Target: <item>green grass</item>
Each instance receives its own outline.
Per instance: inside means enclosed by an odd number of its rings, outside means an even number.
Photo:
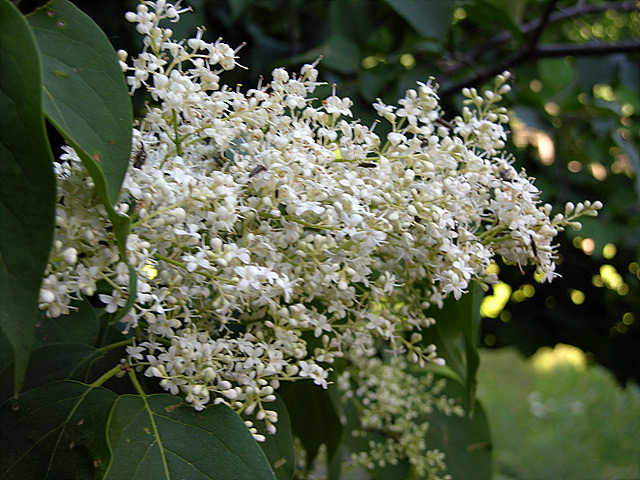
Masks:
[[[495,480],[569,480],[640,479],[640,390],[636,384],[622,388],[608,371],[597,365],[587,365],[584,355],[580,350],[562,345],[553,349],[543,349],[527,361],[515,349],[485,350],[481,352],[478,395],[488,415],[492,434]]]

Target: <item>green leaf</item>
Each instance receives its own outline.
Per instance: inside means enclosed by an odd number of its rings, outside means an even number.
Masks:
[[[616,72],[616,62],[615,57],[610,55],[602,57],[578,57],[575,61],[577,79],[584,93],[590,97],[593,97],[593,86],[597,84],[611,84],[615,78]]]
[[[393,72],[388,70],[378,71],[378,69],[374,69],[373,71],[363,71],[360,76],[360,80],[358,83],[358,91],[367,101],[372,103],[375,102],[376,98],[384,95],[388,92],[389,88],[393,81]]]
[[[469,293],[465,294],[458,300],[451,296],[446,299],[442,309],[431,308],[425,313],[436,320],[436,324],[423,331],[424,342],[436,344],[438,356],[444,359],[448,368],[452,370],[465,384],[467,391],[466,402],[472,409],[476,386],[476,375],[479,364],[479,358],[477,348],[477,331],[479,327],[480,319],[479,309],[482,298],[481,290],[472,285]]]
[[[285,405],[281,398],[277,394],[276,401],[263,404],[265,409],[277,412],[278,416],[277,429],[275,434],[271,434],[267,432],[265,422],[256,420],[254,416],[243,415],[243,419],[251,421],[260,434],[265,435],[265,441],[259,444],[278,480],[291,480],[295,471],[295,459],[293,447],[293,441],[289,416]]]
[[[39,320],[36,324],[34,334],[35,340],[35,344],[58,343],[80,343],[92,346],[96,344],[99,328],[99,320],[90,302],[85,299],[81,301],[72,302],[70,314],[54,318],[48,318],[41,313]]]
[[[626,56],[621,56],[618,60],[618,77],[622,84],[628,89],[637,93],[638,86],[640,85],[640,67],[637,62]]]
[[[11,344],[6,336],[2,330],[0,330],[0,369],[4,369],[13,362],[13,350]]]
[[[89,367],[91,362],[103,354],[88,345],[69,343],[58,343],[56,344],[44,345],[33,350],[30,362],[25,377],[24,390],[28,391],[39,386],[56,381],[69,379],[84,380],[83,376]],[[12,396],[10,385],[11,364],[0,373],[0,402],[4,401]]]
[[[358,44],[362,45],[366,43],[375,27],[371,2],[367,0],[351,0],[347,2],[330,2],[328,6],[329,8],[329,20],[333,31],[338,32],[344,37]]]
[[[358,45],[353,42],[339,33],[334,33],[320,49],[320,54],[323,56],[322,65],[327,68],[346,75],[354,72],[358,69],[360,61],[360,51]]]
[[[520,28],[514,19],[513,8],[513,0],[510,2],[498,2],[491,0],[479,0],[471,3],[465,6],[468,20],[483,28],[486,31],[492,31],[498,25],[512,33],[514,38],[520,42],[524,42],[524,37]]]
[[[198,413],[193,408],[182,404],[178,397],[166,394],[158,394],[145,397],[126,395],[119,397],[113,407],[108,423],[108,442],[112,456],[105,480],[185,479],[194,480],[214,479],[219,480],[276,480],[262,452],[239,416],[225,405],[211,406]]]
[[[537,64],[540,77],[544,84],[548,86],[554,94],[559,92],[571,84],[571,82],[575,81],[576,75],[575,70],[568,59],[561,58],[540,59]]]
[[[231,21],[234,22],[238,20],[244,12],[247,6],[247,0],[229,0],[228,3],[231,10]]]
[[[28,21],[34,33],[42,57],[45,91],[45,110],[51,121],[69,141],[83,151],[90,161],[92,178],[102,184],[96,184],[100,194],[106,196],[105,202],[113,205],[116,201],[130,160],[132,127],[133,121],[131,101],[127,91],[126,83],[114,50],[104,33],[89,17],[67,0],[53,0],[29,16]]]
[[[617,145],[626,155],[632,168],[635,173],[635,180],[634,184],[637,196],[640,197],[640,153],[636,143],[624,138],[619,130],[617,130],[612,133],[612,138]]]
[[[337,450],[343,433],[343,427],[329,394],[324,388],[316,385],[310,380],[305,380],[286,384],[281,387],[281,395],[289,414],[293,434],[300,439],[307,454],[307,466],[311,465],[315,459],[321,444],[326,444],[329,462]]]
[[[454,2],[447,2],[439,0],[385,0],[393,10],[412,26],[420,35],[424,37],[437,39],[442,41],[446,38],[451,22],[452,13],[455,5]]]
[[[461,417],[454,415],[448,416],[436,408],[427,420],[431,424],[425,439],[428,450],[437,449],[446,454],[445,463],[447,467],[446,473],[455,479],[473,478],[475,480],[491,480],[492,464],[491,454],[492,446],[487,419],[481,404],[476,401],[473,410],[473,415]],[[456,398],[459,403],[464,403],[467,391],[463,385],[448,378],[447,384],[442,394],[449,398]]]
[[[40,52],[43,68],[44,90],[44,108],[49,120],[76,151],[94,181],[96,190],[108,214],[118,245],[121,258],[126,262],[126,239],[130,229],[130,217],[116,212],[113,206],[117,200],[130,159],[133,117],[131,102],[124,77],[118,63],[116,53],[103,32],[89,17],[67,0],[53,0],[28,16],[28,21],[33,31]],[[135,271],[129,266],[130,281],[128,302],[122,311],[122,316],[130,309],[135,298],[136,284]]]
[[[42,104],[42,75],[37,47],[28,25],[16,7],[8,0],[0,0],[0,112],[0,245],[0,327],[13,347],[15,363],[15,393],[20,390],[26,370],[32,345],[32,331],[37,319],[37,305],[42,278],[47,262],[53,236],[56,194],[55,179],[52,166],[52,155],[46,134]]]
[[[93,388],[74,381],[63,381],[42,386],[6,401],[0,408],[0,443],[2,447],[0,458],[0,478],[7,480],[41,479],[46,480],[99,478],[108,462],[108,449],[103,434],[109,413],[117,394],[103,388]]]

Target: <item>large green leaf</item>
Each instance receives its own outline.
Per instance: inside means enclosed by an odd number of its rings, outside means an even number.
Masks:
[[[451,23],[451,17],[455,4],[454,2],[450,2],[438,0],[385,0],[397,14],[398,14],[414,28],[421,36],[436,39],[441,41],[445,39]]]
[[[113,207],[118,198],[122,182],[126,173],[130,158],[133,117],[131,100],[128,94],[124,76],[119,66],[115,52],[104,33],[89,17],[67,0],[53,0],[29,16],[28,21],[34,34],[41,56],[44,84],[44,107],[47,117],[70,145],[74,147],[95,183],[96,190],[109,216],[122,258],[126,262],[126,238],[130,229],[130,218],[117,212]],[[129,297],[122,314],[132,306],[135,297],[136,283],[135,271],[129,266],[130,279]]]
[[[358,44],[362,45],[367,42],[376,26],[374,19],[374,10],[369,0],[351,0],[348,2],[332,2],[328,5],[329,11],[329,20],[333,31],[338,32],[344,37],[349,39]]]
[[[259,444],[278,480],[291,480],[295,471],[295,458],[293,448],[293,441],[289,416],[285,405],[280,397],[276,396],[276,401],[263,404],[265,409],[275,411],[278,415],[277,430],[275,434],[271,434],[267,432],[265,422],[256,420],[254,415],[243,415],[243,418],[252,422],[259,433],[265,436],[265,441]]]
[[[28,391],[36,387],[60,380],[70,379],[83,380],[91,362],[103,354],[88,345],[69,343],[58,343],[56,344],[44,345],[33,350],[30,362],[25,376],[24,389]],[[0,403],[12,396],[9,382],[11,370],[10,365],[0,373]]]
[[[182,404],[179,398],[166,394],[157,394],[146,397],[127,395],[119,397],[110,415],[108,429],[108,441],[112,456],[105,480],[171,480],[178,479],[201,480],[276,480],[264,455],[240,417],[225,405],[211,406],[198,413],[193,408]]]
[[[15,392],[20,390],[30,355],[33,327],[37,319],[37,305],[42,276],[46,266],[53,236],[56,194],[51,152],[46,135],[42,105],[42,73],[36,44],[28,25],[14,5],[6,0],[0,0],[0,234],[0,327],[13,347],[15,362]]]
[[[354,72],[358,69],[361,58],[360,51],[358,45],[348,38],[339,33],[335,33],[322,45],[320,53],[323,58],[322,63],[324,67],[334,70],[343,74],[349,74]]]
[[[426,312],[428,316],[435,318],[436,324],[423,331],[424,342],[436,344],[438,356],[444,359],[448,368],[452,370],[465,384],[467,391],[466,401],[472,408],[476,387],[476,374],[479,364],[479,358],[477,350],[477,340],[480,317],[479,310],[482,297],[480,289],[471,286],[469,293],[465,294],[458,300],[451,296],[446,299],[442,309],[432,307]]]
[[[315,459],[321,444],[326,444],[329,461],[337,450],[343,433],[343,426],[329,394],[324,388],[315,385],[310,379],[283,385],[281,389],[281,395],[289,414],[293,434],[301,440],[307,456],[307,466],[311,465]]]
[[[90,302],[85,299],[80,301],[73,302],[71,312],[67,315],[55,318],[49,318],[42,314],[35,326],[34,336],[36,344],[61,343],[81,343],[87,345],[94,346],[97,340],[99,328],[99,320]]]
[[[108,450],[104,434],[107,418],[117,394],[103,388],[93,388],[74,381],[62,381],[42,386],[6,401],[0,408],[0,443],[2,447],[0,458],[0,479],[5,480],[21,480],[30,479],[47,480],[99,478],[108,462]]]
[[[539,60],[537,64],[538,72],[542,81],[545,86],[549,87],[551,92],[558,92],[566,88],[574,88],[570,85],[576,81],[576,71],[572,61],[564,58],[548,58]]]
[[[454,415],[448,416],[436,409],[426,420],[431,424],[425,439],[427,448],[431,450],[436,449],[445,453],[446,473],[455,479],[491,480],[492,466],[491,453],[492,447],[487,419],[483,409],[479,402],[475,401],[473,415],[460,417]],[[446,397],[457,399],[458,403],[464,403],[467,395],[467,389],[459,383],[451,379],[447,379],[447,385],[443,392]]]
[[[119,196],[120,187],[126,172],[130,157],[133,116],[130,97],[127,92],[126,83],[114,50],[104,33],[89,17],[67,0],[53,0],[29,16],[28,21],[33,31],[41,54],[45,87],[44,106],[47,115],[66,139],[83,151],[89,160],[87,165],[101,195],[106,196],[106,203],[114,204]]]
[[[522,42],[524,38],[519,26],[514,20],[513,15],[513,1],[507,2],[488,0],[479,0],[464,6],[466,11],[468,20],[474,23],[480,27],[485,31],[492,31],[497,26],[501,26],[510,32],[516,40]]]
[[[586,56],[582,57],[577,57],[575,65],[576,67],[577,80],[583,90],[590,98],[593,94],[593,86],[597,84],[609,84],[614,81],[616,73],[616,61],[614,56],[595,57]]]

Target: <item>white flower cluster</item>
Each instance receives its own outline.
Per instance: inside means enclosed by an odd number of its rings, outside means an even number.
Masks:
[[[443,379],[435,381],[432,373],[421,373],[414,375],[407,372],[407,363],[398,358],[393,358],[386,362],[376,357],[368,358],[349,355],[350,366],[338,379],[338,386],[342,392],[342,402],[350,402],[358,411],[359,427],[351,432],[353,436],[369,439],[365,449],[352,454],[352,459],[355,464],[371,470],[377,467],[383,468],[388,465],[394,465],[407,460],[416,478],[426,478],[437,480],[451,478],[439,475],[445,470],[445,454],[441,451],[428,449],[426,439],[432,426],[429,420],[436,409],[448,416],[453,415],[464,416],[464,409],[442,393],[447,381]],[[375,433],[380,439],[376,440]]]
[[[419,330],[434,322],[422,312],[430,305],[440,305],[448,294],[460,299],[472,280],[484,285],[498,280],[486,271],[495,255],[519,265],[534,264],[547,281],[554,277],[554,235],[577,216],[549,218],[551,206],[539,204],[538,191],[526,173],[516,171],[503,151],[507,114],[495,104],[508,89],[506,74],[498,77],[495,89],[480,96],[475,90],[467,92],[471,106],[450,123],[442,121],[435,86],[429,82],[409,91],[396,108],[379,102],[374,106],[392,127],[385,139],[351,118],[351,100],[332,95],[320,102],[313,98],[318,73],[314,65],[305,65],[298,76],[276,68],[272,81],[245,92],[220,83],[220,73],[235,66],[236,51],[220,41],[205,43],[201,32],[187,41],[173,41],[171,30],[160,26],[161,19],[177,20],[184,9],[161,0],[144,2],[126,16],[144,36],[144,51],[128,66],[126,52],[118,52],[132,90],[144,87],[154,102],[134,131],[131,164],[117,209],[133,218],[126,259],[139,275],[135,305],[123,319],[134,338],[127,359],[173,394],[181,394],[198,410],[210,402],[225,402],[238,411],[254,412],[273,426],[276,413],[264,409],[282,380],[308,378],[325,387],[332,362],[349,350],[365,356],[376,339],[415,362],[439,361],[434,348],[421,345]],[[41,307],[52,318],[68,313],[72,300],[96,294],[109,313],[119,310],[128,295],[128,270],[118,253],[108,220],[74,151],[68,148],[57,167],[59,195],[55,244],[41,292]],[[584,204],[581,214],[595,214],[600,204]]]

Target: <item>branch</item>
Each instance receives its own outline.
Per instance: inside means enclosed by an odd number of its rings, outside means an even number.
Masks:
[[[521,30],[522,35],[526,35],[540,28],[545,24],[550,24],[559,22],[574,17],[588,15],[594,13],[600,13],[607,10],[626,11],[634,11],[638,9],[636,0],[628,0],[626,1],[613,1],[604,3],[592,4],[579,4],[549,15],[546,21],[542,17],[522,25]],[[514,39],[514,34],[508,31],[503,31],[457,60],[453,65],[443,71],[439,78],[439,84],[443,82],[457,73],[474,60],[487,52],[495,49]]]
[[[548,24],[549,18],[558,0],[550,0],[547,4],[543,13],[542,17],[540,18],[539,23],[535,29],[533,34],[527,45],[527,50],[530,51],[534,50],[538,44],[543,31],[547,24]]]
[[[623,41],[616,43],[592,42],[581,44],[549,44],[541,45],[535,50],[536,58],[567,56],[595,56],[606,55],[614,53],[640,53],[640,41]]]
[[[625,41],[616,43],[593,42],[582,44],[550,44],[540,45],[531,50],[524,50],[507,58],[504,61],[481,70],[472,78],[463,80],[446,88],[442,88],[439,92],[441,98],[446,98],[466,87],[473,87],[496,76],[518,64],[543,58],[571,56],[597,56],[615,53],[640,53],[640,41]]]

